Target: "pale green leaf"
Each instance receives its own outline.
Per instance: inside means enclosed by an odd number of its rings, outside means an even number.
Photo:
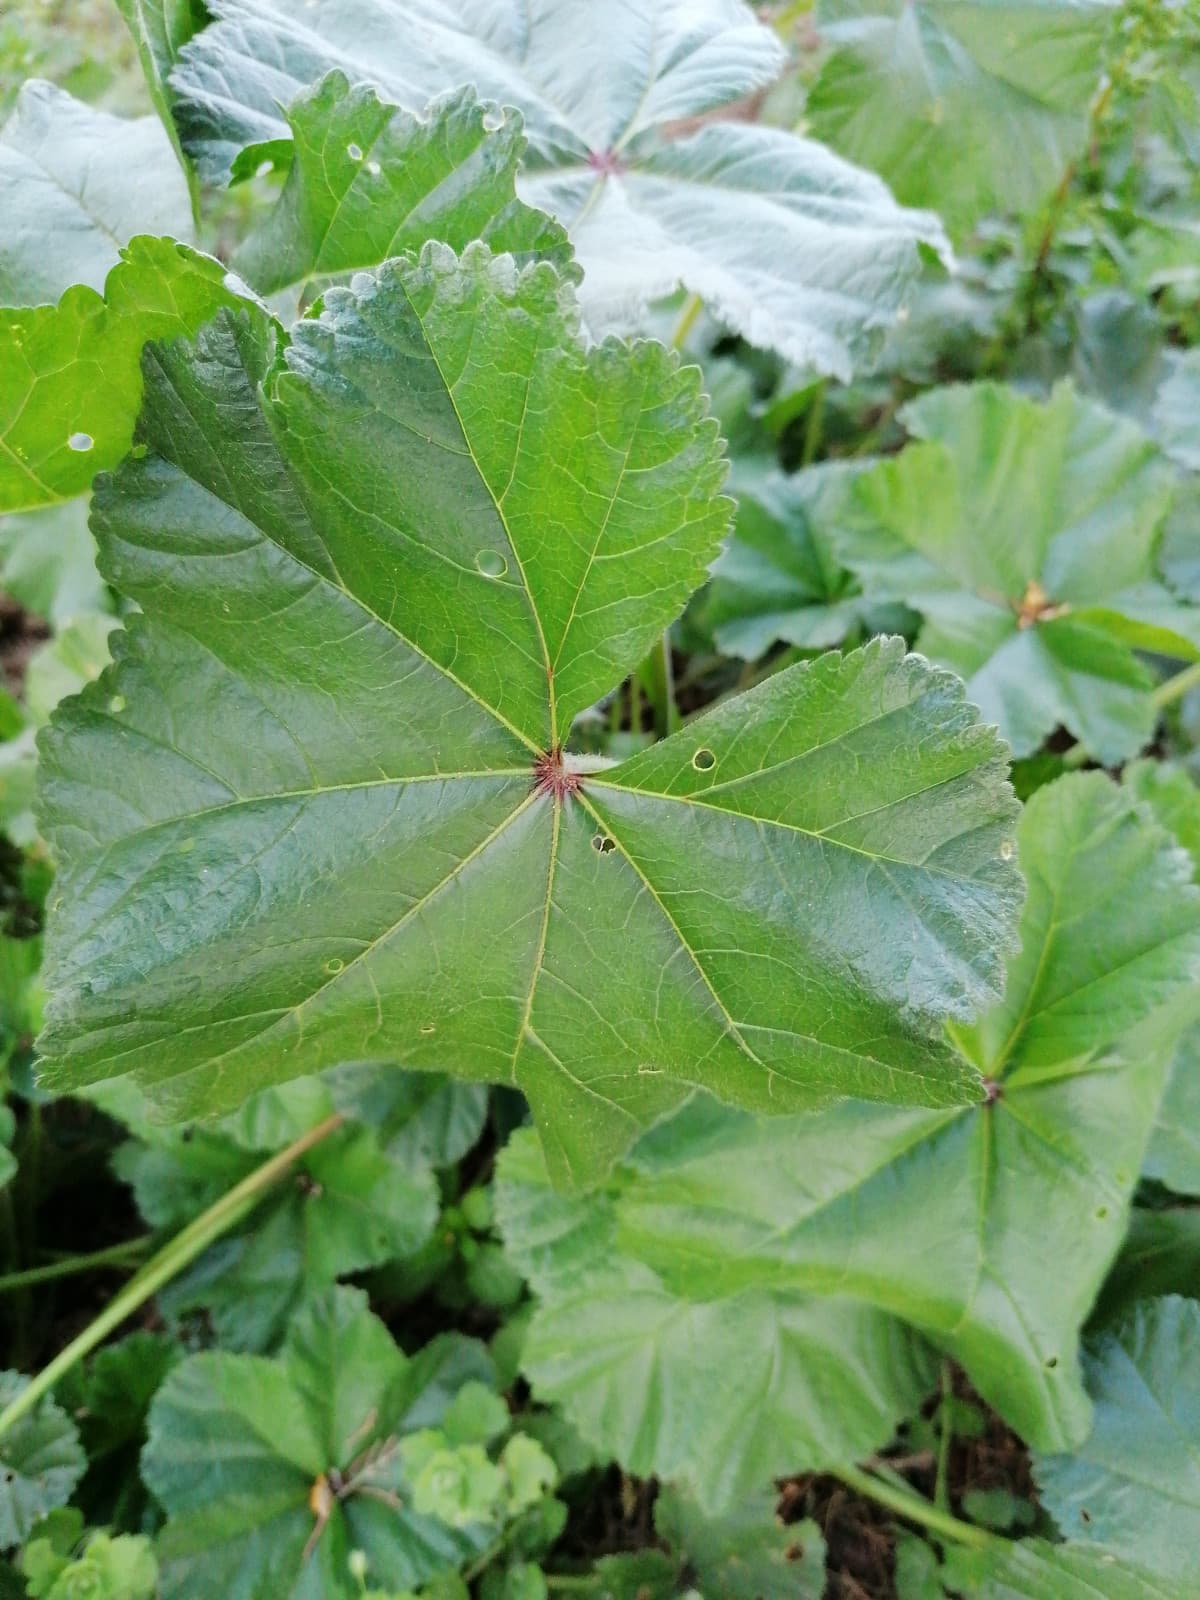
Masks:
[[[347,1564],[351,1550],[365,1550],[374,1579],[396,1590],[414,1589],[445,1567],[456,1568],[487,1541],[487,1529],[454,1530],[403,1505],[398,1447],[406,1434],[436,1424],[462,1382],[488,1377],[486,1356],[468,1341],[442,1341],[410,1360],[401,1353],[360,1292],[341,1288],[311,1302],[291,1324],[280,1359],[213,1353],[190,1357],[167,1378],[152,1407],[142,1475],[169,1516],[158,1546],[165,1600],[353,1600],[362,1593]],[[329,1515],[319,1526],[316,1513],[323,1505]]]
[[[1200,471],[1200,350],[1192,350],[1176,356],[1170,375],[1162,386],[1155,405],[1154,418],[1157,434],[1167,452],[1184,467],[1194,471]]]
[[[177,337],[194,331],[220,308],[241,303],[242,289],[217,261],[167,239],[137,238],[123,248],[105,283],[104,296],[84,284],[69,288],[56,306],[0,308],[0,511],[19,510],[53,503],[86,492],[97,472],[115,465],[130,446],[141,395],[140,351],[148,339]]]
[[[100,292],[124,245],[136,234],[165,234],[187,241],[191,236],[191,212],[186,182],[160,122],[154,117],[125,121],[88,106],[49,82],[34,79],[24,85],[10,118],[0,131],[0,215],[5,219],[0,239],[0,305],[33,306],[57,300],[71,285],[84,284]]]
[[[888,641],[781,674],[621,767],[597,771],[559,757],[573,719],[635,667],[701,578],[727,521],[717,440],[692,370],[656,344],[578,346],[570,291],[545,264],[523,270],[475,245],[461,261],[434,247],[326,294],[320,315],[298,323],[291,346],[263,313],[217,319],[192,347],[160,347],[148,356],[144,451],[97,493],[93,517],[105,577],[138,607],[105,680],[61,712],[43,743],[43,813],[63,874],[50,925],[48,1080],[75,1087],[130,1072],[174,1115],[233,1107],[261,1087],[341,1061],[371,1059],[521,1086],[549,1137],[555,1174],[587,1181],[699,1080],[722,1097],[780,1111],[839,1093],[938,1105],[976,1100],[979,1080],[936,1036],[944,1016],[969,1017],[995,993],[1020,888],[1008,841],[1013,810],[1000,748],[951,679]]]
[[[103,612],[111,607],[108,590],[96,570],[94,542],[87,525],[88,503],[84,497],[31,513],[0,517],[0,586],[25,608],[59,628],[85,613]]]
[[[294,149],[285,187],[273,211],[240,248],[233,265],[256,289],[268,294],[297,283],[337,277],[419,248],[432,237],[461,250],[474,239],[484,239],[495,253],[510,252],[520,262],[546,258],[571,273],[571,251],[561,226],[516,198],[514,181],[524,142],[519,114],[482,107],[471,90],[458,90],[431,104],[421,117],[384,103],[368,85],[351,86],[344,74],[335,70],[291,104],[287,113]]]
[[[1088,1387],[1095,1403],[1093,1431],[1072,1455],[1036,1457],[1034,1465],[1041,1500],[1068,1539],[1181,1581],[1195,1575],[1200,1539],[1200,1303],[1175,1296],[1137,1304],[1118,1324],[1091,1342],[1084,1362]]]
[[[970,696],[1009,739],[1017,756],[1030,754],[1062,724],[1102,762],[1114,763],[1137,752],[1154,730],[1153,678],[1133,653],[1138,648],[1193,658],[1200,643],[1200,611],[1176,600],[1157,575],[1158,548],[1174,488],[1174,474],[1141,430],[1060,385],[1045,405],[991,383],[931,390],[905,408],[903,419],[916,439],[898,456],[845,479],[847,494],[833,512],[841,557],[860,577],[867,599],[904,601],[926,619],[917,646],[966,677]]]
[[[980,1553],[948,1546],[942,1574],[949,1596],[969,1595],[971,1600],[1190,1600],[1191,1588],[1128,1563],[1072,1545],[1054,1545],[1040,1539],[1014,1542],[999,1539]]]
[[[8,1550],[23,1542],[40,1518],[66,1503],[87,1465],[75,1426],[54,1401],[47,1396],[10,1427],[0,1440],[0,1550]],[[29,1380],[16,1372],[0,1372],[0,1405],[7,1407],[25,1389]]]
[[[807,110],[815,132],[845,154],[884,176],[902,202],[938,211],[957,237],[988,211],[1033,212],[1083,149],[1088,129],[1088,106],[1101,80],[1103,43],[1113,24],[1114,0],[819,0],[816,19],[822,42],[833,49],[809,97]]]
[[[1099,774],[1066,778],[1034,795],[1020,823],[1021,860],[1031,886],[1005,999],[975,1030],[956,1030],[994,1085],[987,1106],[931,1112],[848,1104],[805,1117],[756,1119],[700,1098],[640,1139],[599,1200],[554,1200],[517,1149],[503,1159],[498,1214],[509,1247],[541,1299],[525,1344],[524,1367],[543,1399],[558,1401],[586,1438],[638,1471],[687,1472],[710,1504],[736,1493],[747,1460],[762,1475],[847,1460],[887,1438],[887,1411],[864,1418],[859,1389],[869,1374],[878,1398],[896,1370],[882,1355],[897,1348],[905,1323],[929,1336],[963,1365],[978,1391],[1027,1439],[1044,1449],[1072,1448],[1087,1434],[1090,1413],[1076,1358],[1079,1332],[1125,1231],[1125,1217],[1160,1096],[1175,1009],[1200,972],[1200,892],[1190,885],[1190,864],[1131,798]],[[838,1340],[789,1371],[780,1329],[791,1318],[839,1332]],[[838,1432],[821,1438],[811,1419],[833,1414]]]
[[[649,301],[682,287],[702,296],[713,313],[751,341],[846,378],[854,359],[890,326],[917,269],[919,242],[945,248],[937,218],[898,208],[884,184],[818,145],[776,128],[727,121],[679,136],[679,123],[726,105],[770,81],[785,63],[779,41],[739,0],[624,0],[611,14],[585,0],[554,0],[530,13],[515,0],[461,6],[449,0],[327,0],[306,9],[301,24],[284,0],[218,0],[214,23],[187,47],[175,79],[186,142],[210,177],[243,170],[259,156],[285,158],[292,131],[280,109],[331,68],[368,83],[409,113],[465,83],[490,100],[520,110],[530,142],[522,196],[567,226],[584,272],[582,302],[590,323],[630,325]],[[378,157],[384,183],[397,183],[385,154]]]

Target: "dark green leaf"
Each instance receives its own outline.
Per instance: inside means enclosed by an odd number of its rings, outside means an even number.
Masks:
[[[85,1470],[86,1460],[74,1425],[50,1398],[44,1398],[0,1437],[0,1549],[8,1550],[23,1542],[40,1518],[65,1503]],[[13,1371],[0,1372],[0,1406],[8,1406],[30,1381]]]

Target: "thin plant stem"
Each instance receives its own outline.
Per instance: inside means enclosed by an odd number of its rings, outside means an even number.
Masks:
[[[41,1266],[0,1276],[0,1295],[46,1282],[110,1266],[116,1268],[137,1266],[152,1242],[150,1236],[121,1242],[90,1254],[72,1256]]]
[[[939,1510],[949,1513],[950,1509],[948,1475],[950,1451],[953,1438],[950,1403],[953,1395],[952,1370],[949,1360],[942,1360],[940,1378],[939,1434],[935,1476],[934,1503]]]
[[[800,466],[805,469],[813,464],[821,447],[827,386],[825,380],[820,380],[817,385],[807,414]]]
[[[833,1469],[833,1474],[848,1487],[912,1522],[949,1541],[970,1548],[983,1549],[993,1543],[993,1536],[980,1528],[964,1522],[941,1510],[914,1492],[900,1489],[868,1472],[850,1466]]]
[[[671,347],[676,350],[682,349],[703,308],[703,302],[699,294],[691,293],[685,302],[671,340]]]
[[[159,1290],[179,1274],[209,1246],[253,1210],[267,1191],[288,1173],[297,1160],[341,1126],[345,1119],[341,1112],[323,1120],[254,1171],[166,1244],[82,1331],[0,1413],[0,1438],[31,1410],[76,1365]]]
[[[1162,682],[1153,692],[1151,698],[1156,710],[1161,710],[1180,699],[1194,688],[1200,686],[1200,662],[1197,662]]]

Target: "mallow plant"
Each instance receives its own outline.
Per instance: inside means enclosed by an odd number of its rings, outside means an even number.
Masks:
[[[117,0],[145,114],[129,117],[40,79],[22,85],[0,134],[0,577],[22,629],[0,722],[3,1267],[14,1353],[0,1386],[0,1594],[103,1600],[546,1599],[556,1588],[595,1596],[816,1597],[861,1564],[829,1493],[892,1516],[870,1594],[902,1600],[1187,1600],[1200,1556],[1197,1058],[1200,836],[1192,691],[1200,680],[1197,442],[1183,237],[1200,210],[1185,152],[1200,143],[1189,7],[1167,22],[1116,0],[939,0],[755,11],[738,0],[309,0]],[[91,1220],[63,1248],[58,1212]],[[63,1295],[100,1282],[83,1315]]]

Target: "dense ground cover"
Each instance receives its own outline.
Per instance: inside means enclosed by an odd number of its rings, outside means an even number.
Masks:
[[[0,1600],[467,1600],[662,1600],[689,1591],[730,1600],[1191,1600],[1200,1570],[1200,355],[1200,11],[1187,0],[834,0],[753,10],[737,1],[126,0],[69,7],[23,2],[0,18],[0,715]]]

